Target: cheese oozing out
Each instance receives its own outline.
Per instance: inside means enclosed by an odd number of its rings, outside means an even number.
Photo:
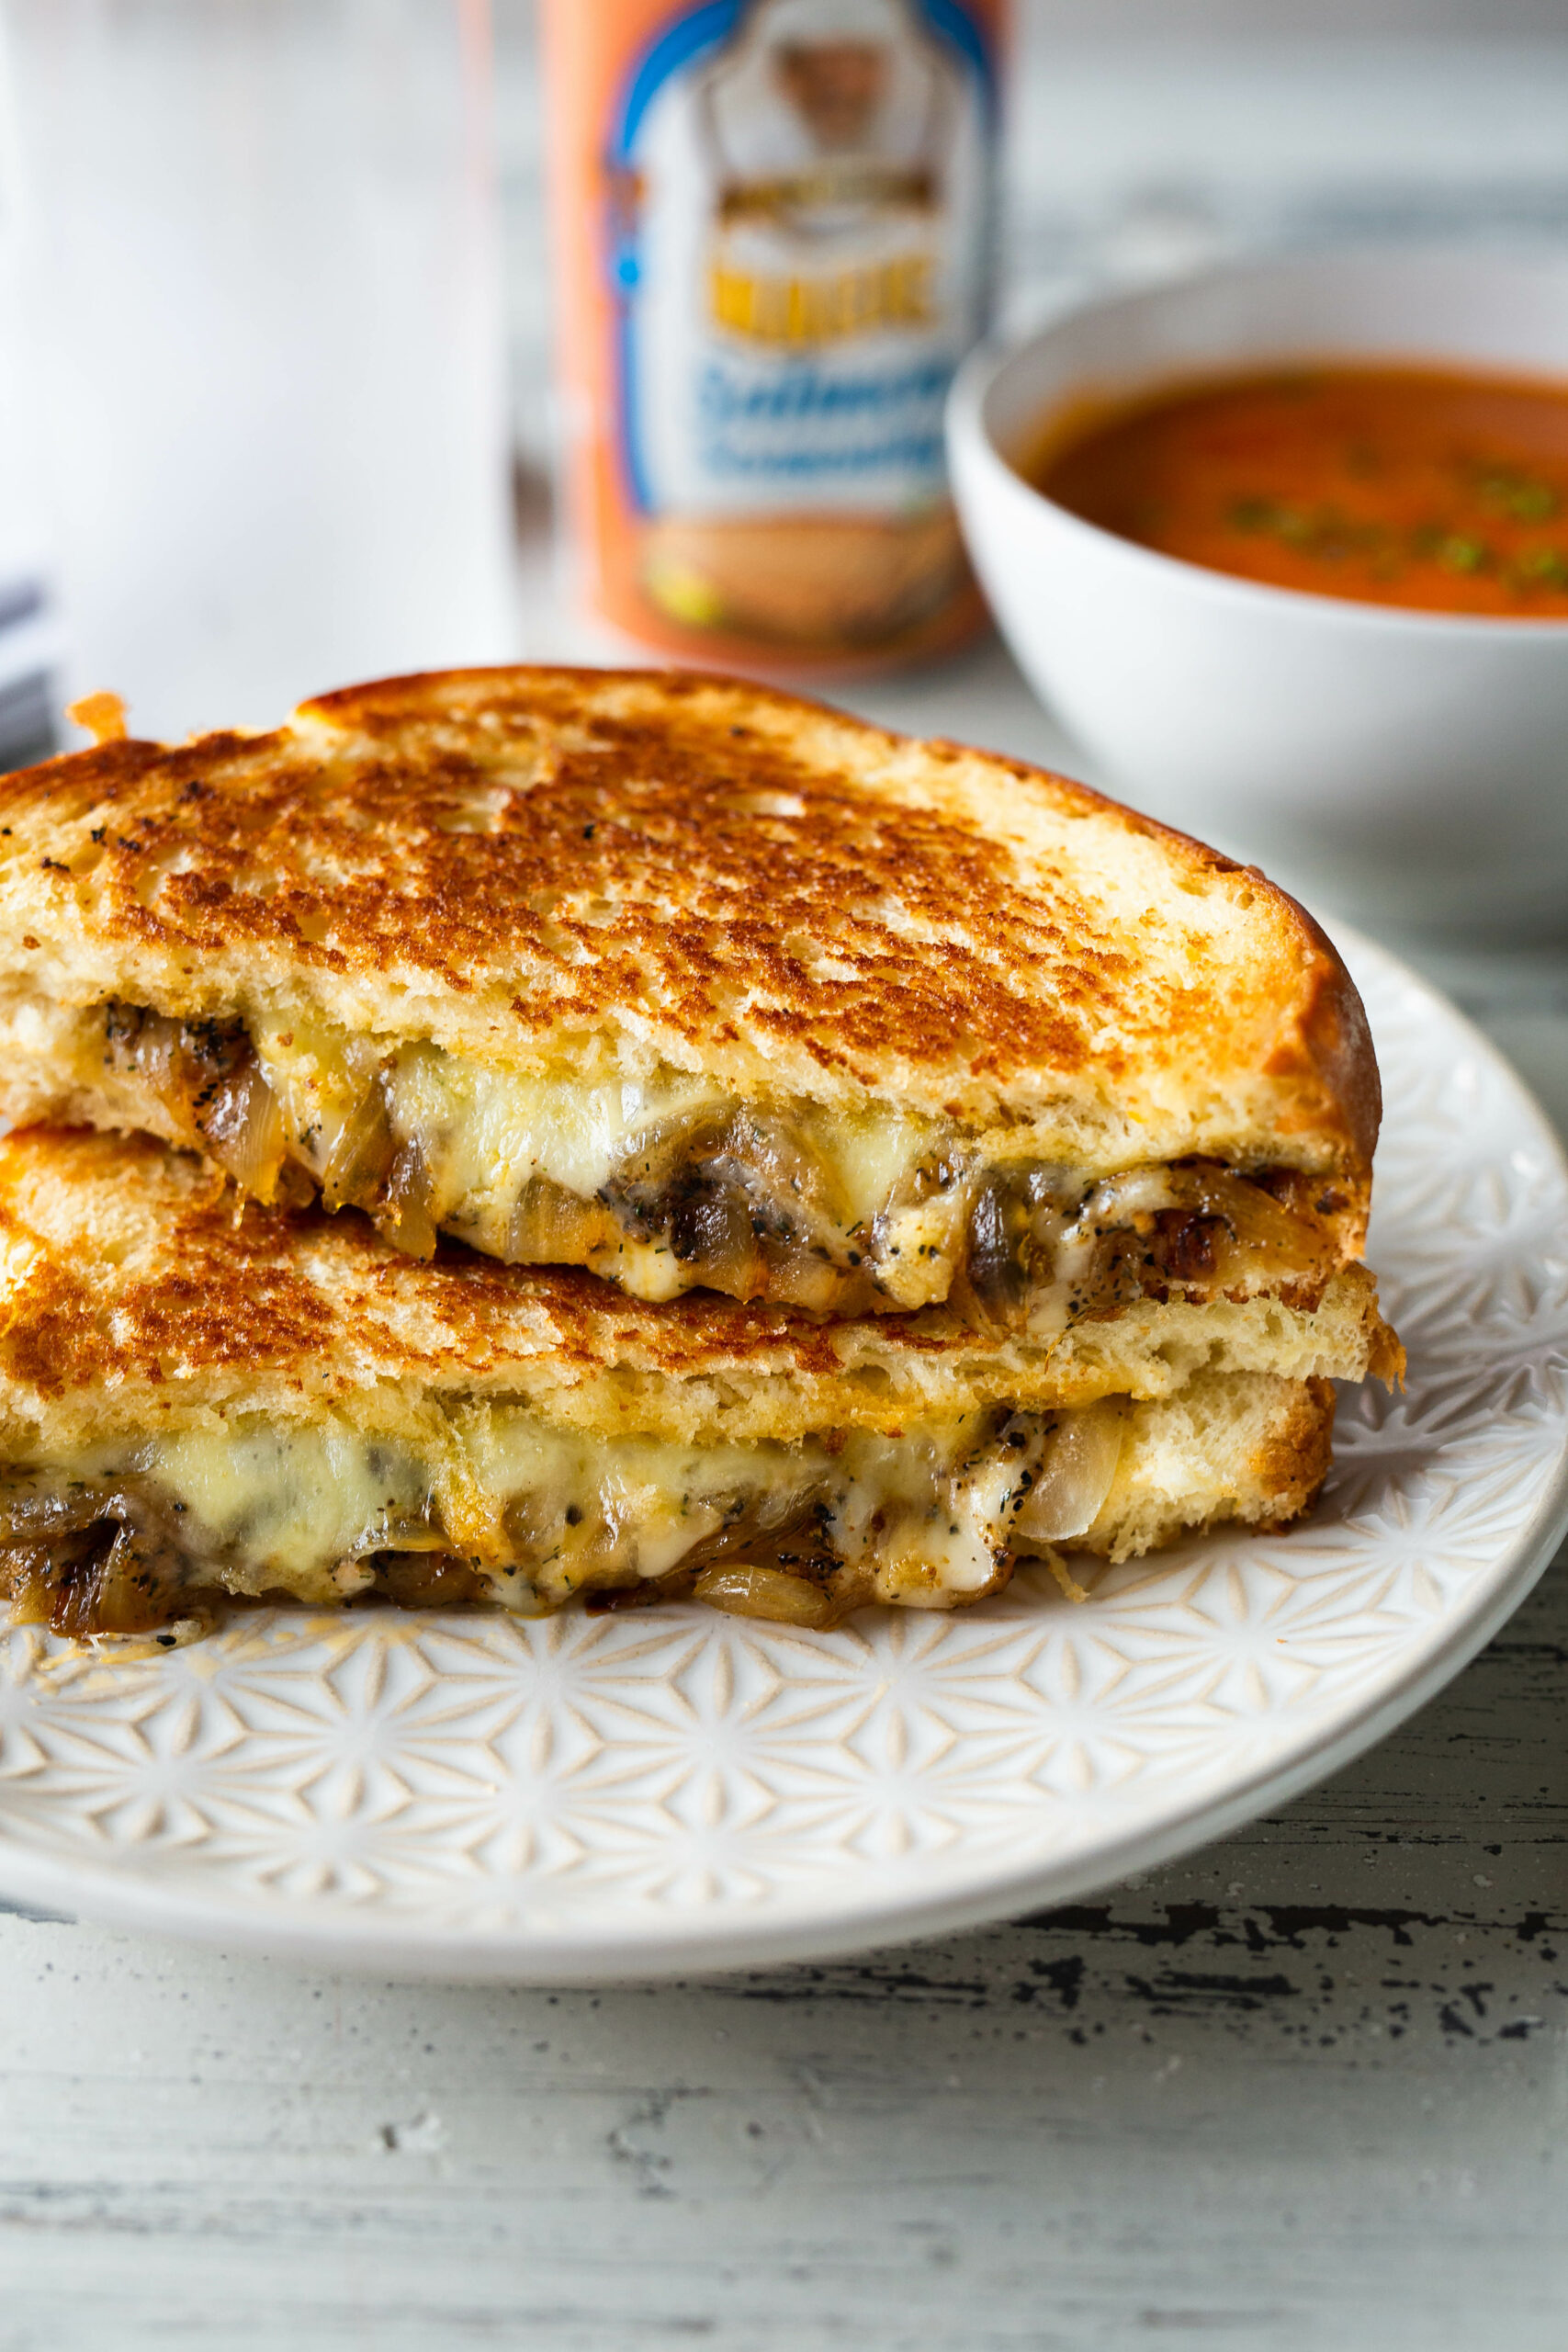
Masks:
[[[818,1627],[867,1600],[949,1608],[1005,1582],[1015,1547],[1082,1534],[1105,1503],[1120,1461],[1122,1402],[1112,1400],[1057,1415],[979,1411],[796,1444],[691,1444],[648,1437],[601,1437],[554,1425],[525,1406],[472,1402],[431,1414],[422,1431],[364,1432],[344,1419],[294,1425],[254,1416],[216,1428],[99,1442],[70,1457],[0,1468],[0,1567],[9,1561],[13,1599],[24,1611],[73,1634],[141,1630],[179,1617],[213,1590],[333,1604],[379,1589],[403,1599],[487,1600],[525,1615],[549,1612],[584,1591],[689,1593],[731,1610]]]
[[[442,1230],[505,1262],[582,1264],[642,1299],[661,1301],[696,1285],[837,1316],[915,1309],[947,1301],[969,1322],[1052,1338],[1080,1314],[1109,1312],[1151,1291],[1190,1297],[1276,1291],[1313,1306],[1342,1257],[1334,1222],[1347,1204],[1321,1181],[1285,1168],[1244,1173],[1212,1161],[1133,1166],[1104,1174],[1032,1159],[991,1159],[954,1127],[884,1102],[835,1112],[800,1099],[745,1102],[707,1079],[666,1069],[639,1080],[498,1070],[432,1045],[352,1036],[293,1012],[256,1013],[245,1024],[188,1023],[112,1002],[73,1012],[42,1006],[6,1025],[30,1051],[46,1050],[110,1124],[124,1118],[204,1150],[249,1191],[271,1199],[288,1164],[305,1170],[329,1208],[363,1207],[397,1247],[426,1258]]]

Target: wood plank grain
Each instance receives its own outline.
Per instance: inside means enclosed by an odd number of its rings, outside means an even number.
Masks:
[[[16,1917],[0,1922],[0,2346],[9,2352],[222,2343],[239,2352],[525,2343],[585,2352],[689,2340],[770,2352],[803,2346],[951,2346],[985,2352],[1237,2341],[1268,2352],[1379,2345],[1381,2352],[1560,2352],[1568,2274],[1562,2155],[1568,2109],[1568,1774],[1562,1732],[1568,1672],[1568,1573],[1560,1568],[1456,1686],[1398,1736],[1322,1790],[1188,1863],[1053,1916],[853,1962],[604,1994],[386,1986]]]

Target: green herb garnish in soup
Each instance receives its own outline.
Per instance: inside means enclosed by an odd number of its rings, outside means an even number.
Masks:
[[[1523,618],[1568,617],[1568,382],[1406,367],[1324,365],[1183,382],[1125,404],[1077,410],[1054,419],[1024,472],[1048,497],[1089,522],[1168,556],[1280,587],[1411,608]]]

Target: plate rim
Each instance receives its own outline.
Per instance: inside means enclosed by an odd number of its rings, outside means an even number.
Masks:
[[[1485,1589],[1455,1611],[1434,1647],[1416,1657],[1366,1708],[1331,1716],[1281,1758],[1195,1796],[1179,1810],[1046,1860],[1001,1871],[994,1850],[956,1872],[947,1857],[942,1885],[927,1893],[902,1883],[867,1898],[850,1881],[828,1893],[807,1886],[752,1915],[715,1919],[695,1912],[666,1921],[627,1917],[582,1928],[429,1930],[410,1915],[365,1909],[327,1915],[310,1905],[265,1905],[239,1895],[167,1886],[127,1869],[94,1868],[86,1857],[58,1858],[0,1837],[0,1908],[39,1918],[64,1917],[389,1980],[589,1987],[715,1976],[850,1955],[940,1937],[1066,1904],[1195,1851],[1330,1777],[1388,1736],[1455,1678],[1498,1632],[1540,1578],[1568,1530],[1568,1431],[1561,1453],[1529,1522],[1487,1572]],[[1538,1131],[1563,1194],[1568,1195],[1568,1151],[1539,1100],[1499,1048],[1450,999],[1397,956],[1345,923],[1333,927],[1352,968],[1368,964],[1429,1000],[1502,1080]]]

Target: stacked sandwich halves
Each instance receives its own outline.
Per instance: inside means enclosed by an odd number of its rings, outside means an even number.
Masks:
[[[121,740],[0,782],[0,1110],[17,1128],[0,1147],[0,1559],[18,1611],[79,1634],[197,1623],[220,1593],[554,1608],[574,1596],[686,1597],[814,1628],[863,1603],[965,1604],[1005,1584],[1017,1555],[1055,1546],[1120,1557],[1223,1519],[1279,1524],[1305,1509],[1328,1466],[1335,1377],[1395,1376],[1401,1355],[1360,1262],[1380,1094],[1361,1005],[1332,947],[1262,878],[1070,783],[955,745],[912,743],[751,685],[675,676],[510,669],[405,679],[329,695],[272,735],[216,735],[176,748]]]

